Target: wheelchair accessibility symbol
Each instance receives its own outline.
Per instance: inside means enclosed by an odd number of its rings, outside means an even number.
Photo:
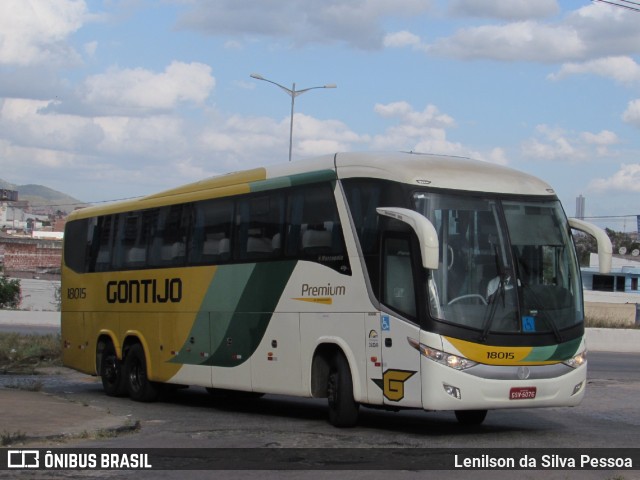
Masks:
[[[523,316],[522,319],[522,330],[525,332],[534,332],[536,331],[535,324],[535,318],[531,316]]]
[[[388,315],[383,315],[381,318],[381,330],[384,331],[390,331],[390,320]]]

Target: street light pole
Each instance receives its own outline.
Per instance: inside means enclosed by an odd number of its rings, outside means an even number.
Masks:
[[[290,89],[276,82],[265,78],[261,75],[253,72],[249,77],[259,80],[265,81],[275,85],[281,89],[291,97],[291,105],[290,128],[289,151],[289,163],[292,159],[292,148],[293,128],[294,110],[295,98],[305,92],[316,89],[338,88],[336,84],[328,84],[321,86],[312,87],[299,90],[296,90],[296,86],[295,81],[292,85],[292,88]]]

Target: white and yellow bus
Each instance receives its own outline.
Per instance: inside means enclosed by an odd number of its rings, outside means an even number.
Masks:
[[[264,393],[328,398],[329,421],[336,426],[355,426],[360,405],[397,409],[453,410],[462,423],[482,423],[489,409],[577,405],[583,397],[586,383],[586,353],[581,278],[570,231],[574,227],[597,237],[603,273],[610,267],[611,245],[603,231],[579,220],[568,220],[552,187],[536,178],[501,166],[462,158],[406,153],[340,153],[308,160],[221,176],[131,201],[79,210],[70,215],[65,232],[62,296],[63,364],[88,374],[99,375],[107,395],[128,395],[136,401],[154,401],[163,384],[202,386],[212,391]]]

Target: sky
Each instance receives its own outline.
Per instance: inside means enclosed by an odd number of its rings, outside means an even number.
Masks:
[[[314,89],[296,97],[293,136],[293,160],[342,151],[414,151],[470,157],[512,167],[545,179],[556,191],[570,217],[575,214],[577,195],[586,197],[586,213],[595,223],[622,231],[636,231],[635,217],[640,209],[640,11],[587,0],[159,0],[1,0],[0,5],[0,178],[15,184],[42,184],[91,203],[145,195],[227,172],[288,161],[291,97],[273,84],[249,77],[253,72],[286,87],[300,89],[336,84],[336,89]]]

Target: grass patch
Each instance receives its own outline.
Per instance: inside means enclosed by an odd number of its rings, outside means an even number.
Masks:
[[[33,374],[37,368],[45,367],[58,366],[62,365],[61,358],[61,338],[59,334],[39,335],[12,333],[0,333],[0,373],[4,374],[8,373]]]
[[[13,445],[13,444],[23,442],[27,438],[25,433],[19,431],[17,432],[7,432],[5,431],[0,434],[0,442],[2,447]]]
[[[605,315],[591,315],[587,314],[585,317],[585,328],[603,328],[626,329],[640,329],[640,325],[632,324],[627,321],[621,320],[617,318],[613,317],[609,317]]]
[[[5,388],[11,388],[19,390],[30,391],[34,392],[41,391],[43,386],[43,382],[39,380],[29,379],[23,379],[10,382],[5,384]]]

